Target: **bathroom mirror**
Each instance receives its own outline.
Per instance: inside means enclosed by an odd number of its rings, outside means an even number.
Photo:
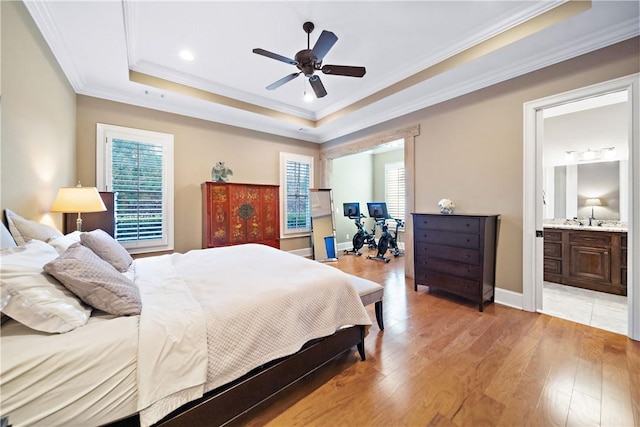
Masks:
[[[624,206],[627,195],[620,183],[624,183],[626,171],[622,166],[626,166],[626,162],[613,161],[611,162],[599,162],[575,165],[561,165],[553,167],[547,172],[544,203],[545,219],[562,218],[570,219],[574,217],[585,218],[592,216],[596,219],[609,220],[624,220],[624,215],[621,215],[621,202]],[[592,206],[589,202],[599,201]]]
[[[312,228],[311,239],[311,243],[313,259],[319,261],[337,261],[337,248],[336,237],[333,213],[332,189],[310,189],[311,209],[311,224]]]

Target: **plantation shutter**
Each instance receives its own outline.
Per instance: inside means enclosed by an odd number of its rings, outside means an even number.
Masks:
[[[286,220],[285,227],[287,231],[303,232],[310,231],[310,196],[309,192],[311,177],[311,164],[307,162],[301,162],[287,159],[285,165],[285,174],[286,180],[285,184],[286,196]]]
[[[405,173],[404,164],[388,164],[386,170],[386,199],[388,212],[391,217],[404,220],[405,218]]]
[[[163,239],[163,147],[159,145],[114,138],[112,142],[112,191],[117,193],[115,208],[116,222],[116,239],[121,242],[156,240]]]

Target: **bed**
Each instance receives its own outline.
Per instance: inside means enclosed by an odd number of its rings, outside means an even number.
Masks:
[[[339,354],[356,346],[364,360],[364,337],[371,321],[348,275],[332,267],[262,245],[249,244],[136,259],[120,274],[133,282],[139,291],[141,305],[140,314],[115,315],[94,308],[85,324],[63,333],[36,331],[13,319],[3,322],[0,340],[2,377],[0,411],[14,425],[221,425],[231,420]],[[3,250],[3,261],[11,259],[5,252],[20,252],[22,246],[54,257],[49,248],[56,239],[50,239],[49,243],[33,240],[15,248]],[[58,257],[44,265],[54,276],[57,271],[47,268],[74,250],[87,250],[80,242],[55,248]],[[65,275],[74,269],[65,264],[62,269]],[[7,275],[3,272],[3,294]]]

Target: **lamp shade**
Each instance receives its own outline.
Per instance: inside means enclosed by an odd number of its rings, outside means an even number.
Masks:
[[[587,198],[585,201],[585,206],[602,206],[602,203],[600,199],[598,198]]]
[[[79,187],[61,187],[58,192],[51,209],[52,212],[75,213],[82,213],[106,211],[106,208],[96,187]]]

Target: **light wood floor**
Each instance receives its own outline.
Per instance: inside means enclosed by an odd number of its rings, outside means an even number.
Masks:
[[[343,270],[375,281],[385,286],[384,307],[385,331],[380,331],[375,322],[373,305],[366,307],[374,323],[366,340],[367,361],[359,361],[355,350],[342,355],[236,421],[234,425],[261,426],[586,426],[640,426],[640,344],[620,335],[541,314],[525,312],[496,304],[488,305],[481,314],[475,306],[426,293],[426,288],[421,286],[414,293],[412,280],[404,278],[403,259],[393,259],[389,264],[353,256],[343,256],[333,265]]]

